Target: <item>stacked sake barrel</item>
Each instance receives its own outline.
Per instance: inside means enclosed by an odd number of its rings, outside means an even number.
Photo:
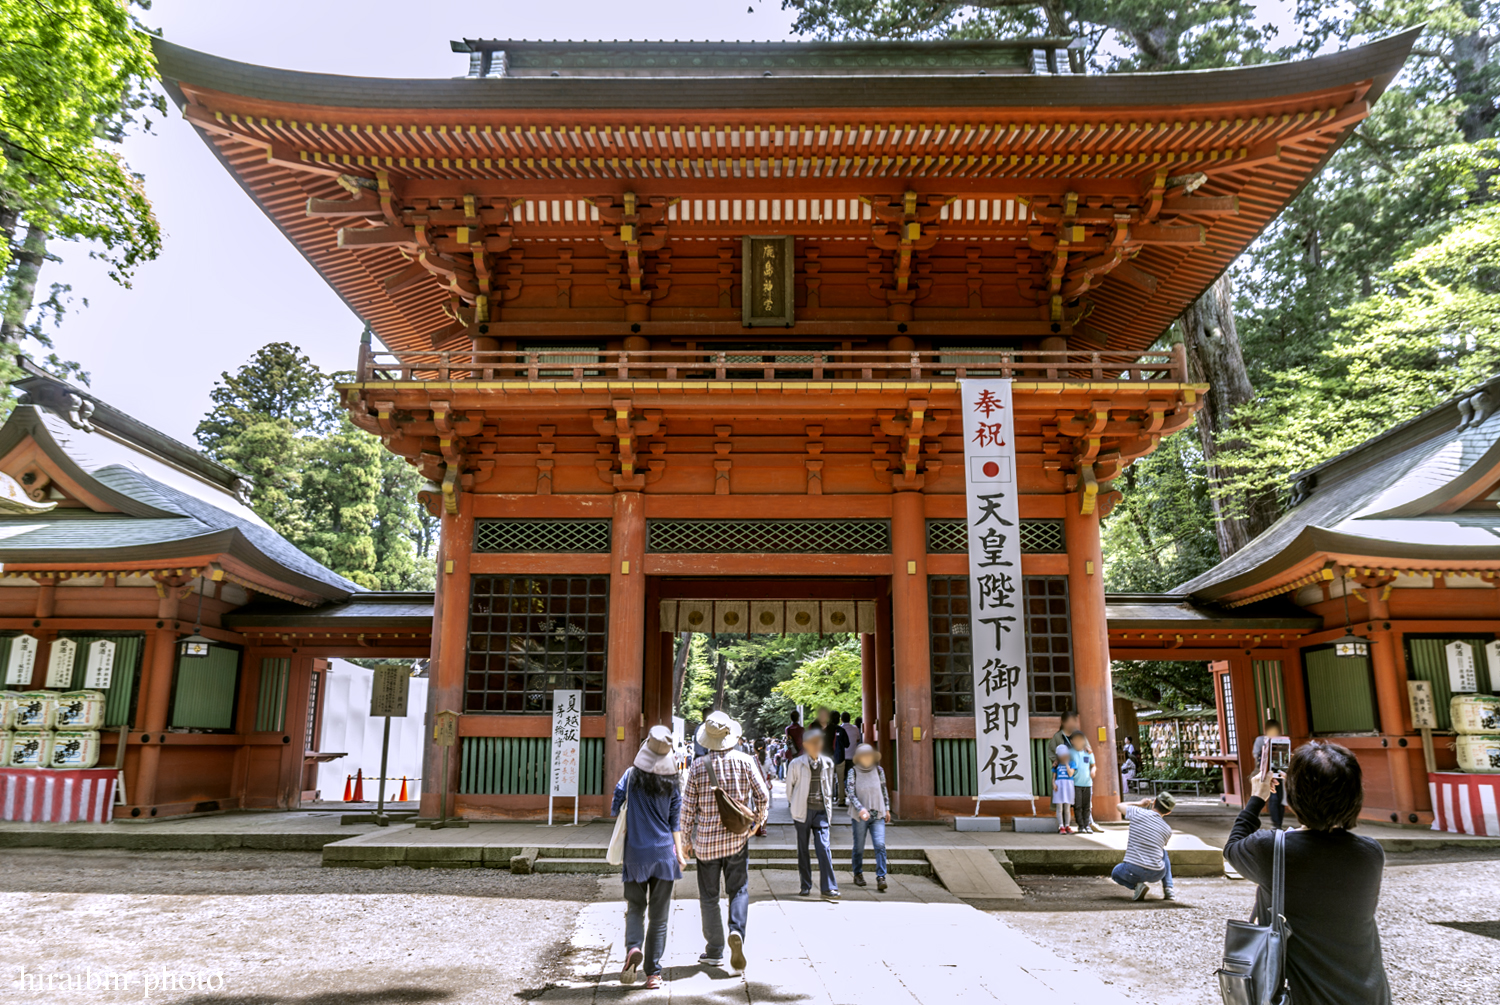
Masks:
[[[100,733],[105,711],[105,694],[89,690],[62,692],[36,690],[21,692],[0,692],[0,767],[16,768],[89,769],[97,764],[100,751]]]
[[[1500,774],[1500,696],[1473,693],[1455,694],[1450,703],[1452,724],[1456,733],[1455,746],[1459,768],[1464,772]]]

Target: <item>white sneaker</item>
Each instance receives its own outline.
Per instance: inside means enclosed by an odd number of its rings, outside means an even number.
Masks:
[[[734,972],[741,973],[745,970],[747,962],[743,949],[743,936],[737,932],[731,932],[728,937],[727,942],[730,953],[730,965]]]
[[[1148,890],[1148,884],[1144,882],[1139,882],[1134,888],[1132,898],[1133,901],[1140,901],[1144,899]]]
[[[636,981],[639,969],[643,960],[643,951],[638,948],[628,950],[625,964],[620,975],[620,982],[628,986]]]

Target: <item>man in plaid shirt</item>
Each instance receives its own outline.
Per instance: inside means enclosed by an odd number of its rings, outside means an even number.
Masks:
[[[746,964],[743,947],[748,911],[748,841],[751,833],[766,821],[771,797],[762,773],[751,756],[736,749],[743,733],[740,725],[722,711],[711,712],[697,732],[696,741],[709,752],[694,760],[683,794],[680,823],[683,836],[696,860],[705,950],[698,961],[706,966],[722,966],[726,941],[719,903],[721,878],[729,898],[729,934],[727,940],[733,970],[742,973]],[[724,826],[714,796],[711,764],[720,788],[730,797],[751,809],[755,816],[754,825],[744,834],[733,834]]]

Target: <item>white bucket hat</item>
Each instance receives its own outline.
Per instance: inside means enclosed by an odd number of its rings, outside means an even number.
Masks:
[[[634,759],[633,766],[637,769],[648,773],[668,776],[678,772],[678,761],[673,748],[673,739],[670,731],[664,726],[658,725],[652,727]]]
[[[722,711],[714,711],[708,715],[695,734],[696,742],[709,751],[722,751],[734,749],[740,742],[742,735],[742,726]]]

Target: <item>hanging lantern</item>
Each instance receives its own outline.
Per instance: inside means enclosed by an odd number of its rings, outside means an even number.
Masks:
[[[182,658],[205,658],[209,656],[210,648],[213,644],[212,640],[197,634],[193,634],[179,640],[179,653]]]
[[[1335,641],[1334,648],[1336,657],[1351,658],[1365,658],[1369,656],[1370,650],[1370,644],[1368,640],[1357,636],[1349,631],[1345,636]]]

